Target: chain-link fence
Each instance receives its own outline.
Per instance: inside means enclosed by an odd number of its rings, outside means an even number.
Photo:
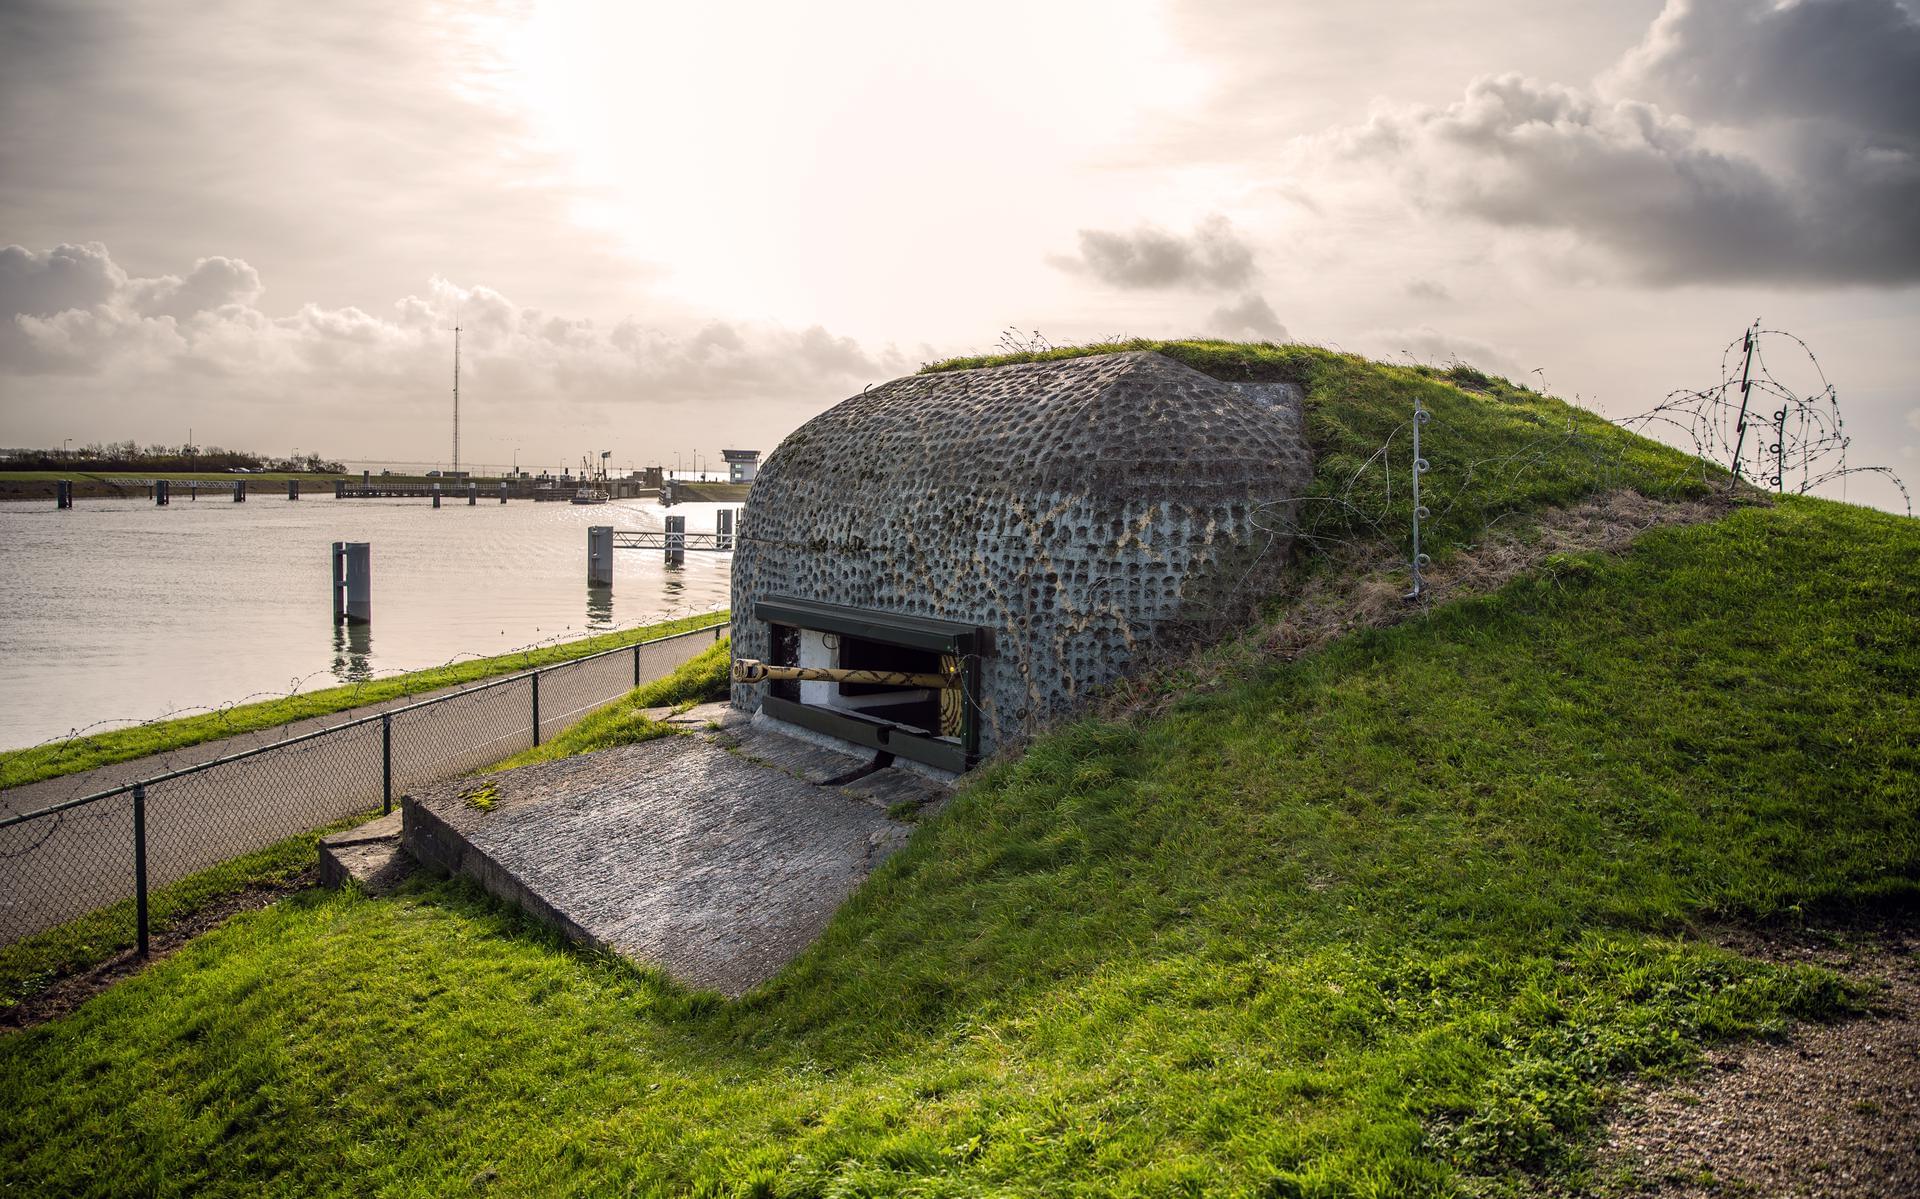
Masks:
[[[541,743],[643,682],[664,676],[727,634],[724,623],[519,673],[38,809],[0,818],[0,947],[132,899],[124,918],[145,950],[148,893],[213,866],[377,807],[386,812],[407,789],[455,777]]]

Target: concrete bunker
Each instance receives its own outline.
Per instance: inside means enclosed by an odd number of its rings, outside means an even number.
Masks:
[[[1063,714],[1140,663],[1152,648],[1202,627],[1240,618],[1275,585],[1289,558],[1297,501],[1312,479],[1301,393],[1289,383],[1225,383],[1150,351],[903,377],[850,398],[793,432],[761,466],[747,502],[732,575],[733,653],[770,669],[736,674],[732,704],[767,719],[956,773]]]

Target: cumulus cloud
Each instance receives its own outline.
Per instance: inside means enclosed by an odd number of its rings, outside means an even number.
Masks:
[[[1758,119],[1827,120],[1909,141],[1920,133],[1920,23],[1895,0],[1802,0],[1796,3],[1761,4],[1746,0],[1672,0],[1650,27],[1643,41],[1599,81],[1603,92],[1654,101],[1700,120],[1745,126]]]
[[[1184,236],[1146,225],[1127,233],[1085,229],[1079,232],[1079,255],[1054,259],[1062,269],[1087,275],[1113,286],[1129,290],[1186,289],[1224,291],[1238,289],[1257,274],[1251,250],[1226,218],[1216,215],[1200,223],[1191,234]]]
[[[1672,0],[1641,45],[1603,77],[1603,91],[1576,89],[1509,74],[1477,78],[1452,105],[1382,108],[1365,123],[1325,139],[1340,156],[1380,163],[1419,204],[1504,227],[1568,232],[1616,257],[1632,273],[1655,283],[1758,281],[1899,285],[1920,280],[1920,129],[1912,80],[1920,69],[1920,24],[1890,0],[1813,0],[1767,8],[1721,0]],[[1711,138],[1691,116],[1647,99],[1695,109],[1740,137],[1741,150]],[[1789,82],[1777,89],[1769,72],[1777,64]],[[1726,97],[1755,92],[1752,104]],[[1852,83],[1827,78],[1853,73]]]
[[[1248,334],[1258,339],[1277,342],[1286,341],[1290,335],[1267,301],[1261,295],[1249,293],[1233,304],[1216,308],[1211,315],[1207,327],[1208,333],[1227,338],[1235,338]]]
[[[519,305],[496,290],[433,279],[425,293],[402,298],[384,317],[356,308],[307,304],[279,317],[256,306],[264,288],[257,272],[242,259],[204,257],[182,276],[134,277],[114,262],[105,245],[90,243],[37,251],[14,245],[0,251],[0,372],[18,376],[58,374],[153,378],[172,371],[270,381],[274,387],[318,379],[375,394],[383,387],[411,387],[443,359],[453,324],[462,326],[467,369],[519,403],[582,396],[673,402],[844,391],[907,368],[904,358],[890,350],[876,353],[818,326],[800,330],[716,320],[689,331],[655,330],[628,319],[603,330],[592,322]]]

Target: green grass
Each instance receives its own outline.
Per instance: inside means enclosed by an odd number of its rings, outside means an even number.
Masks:
[[[557,760],[612,747],[651,740],[673,732],[667,724],[647,718],[645,711],[665,707],[688,707],[725,698],[729,690],[730,642],[724,638],[668,675],[638,687],[613,704],[590,715],[546,743],[506,758],[488,770],[504,770],[539,762]]]
[[[0,1007],[7,1007],[43,990],[53,980],[96,965],[136,946],[135,902],[131,898],[0,948]],[[149,926],[152,937],[160,937],[221,901],[256,886],[271,886],[291,881],[316,862],[318,839],[328,833],[366,820],[368,812],[311,832],[290,837],[258,851],[231,860],[149,892]]]
[[[725,612],[674,619],[647,626],[524,651],[454,663],[440,667],[222,709],[218,711],[78,737],[24,749],[0,752],[0,786],[11,788],[46,779],[312,717],[582,657],[605,650],[707,626],[726,619]]]
[[[1920,882],[1920,581],[1920,524],[1822,501],[1794,500],[1647,534],[1622,558],[1587,556],[1391,629],[1360,632],[1300,661],[1264,665],[1139,724],[1084,722],[1040,739],[1021,760],[989,768],[859,891],[802,960],[740,1003],[684,994],[650,974],[571,948],[459,883],[418,881],[392,900],[313,894],[241,917],[55,1024],[0,1040],[0,1191],[88,1194],[511,1194],[1420,1196],[1525,1191],[1536,1171],[1580,1181],[1580,1139],[1617,1079],[1684,1069],[1704,1044],[1842,1012],[1856,999],[1829,974],[1742,959],[1688,937],[1706,921],[1789,921],[1866,909],[1912,911]]]

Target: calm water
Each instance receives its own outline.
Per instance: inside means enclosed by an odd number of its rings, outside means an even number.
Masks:
[[[177,494],[168,508],[133,500],[80,500],[65,513],[46,503],[0,505],[0,747],[19,747],[73,732],[435,665],[726,606],[731,556],[689,551],[684,567],[667,568],[657,551],[619,550],[611,593],[586,584],[586,530],[591,524],[658,530],[666,513],[649,499],[590,506],[525,502],[466,506],[463,498],[434,511],[428,502],[253,496],[244,504]],[[373,622],[345,632],[331,623],[329,546],[334,540],[371,542]],[[719,505],[676,506],[691,532],[712,531]]]

